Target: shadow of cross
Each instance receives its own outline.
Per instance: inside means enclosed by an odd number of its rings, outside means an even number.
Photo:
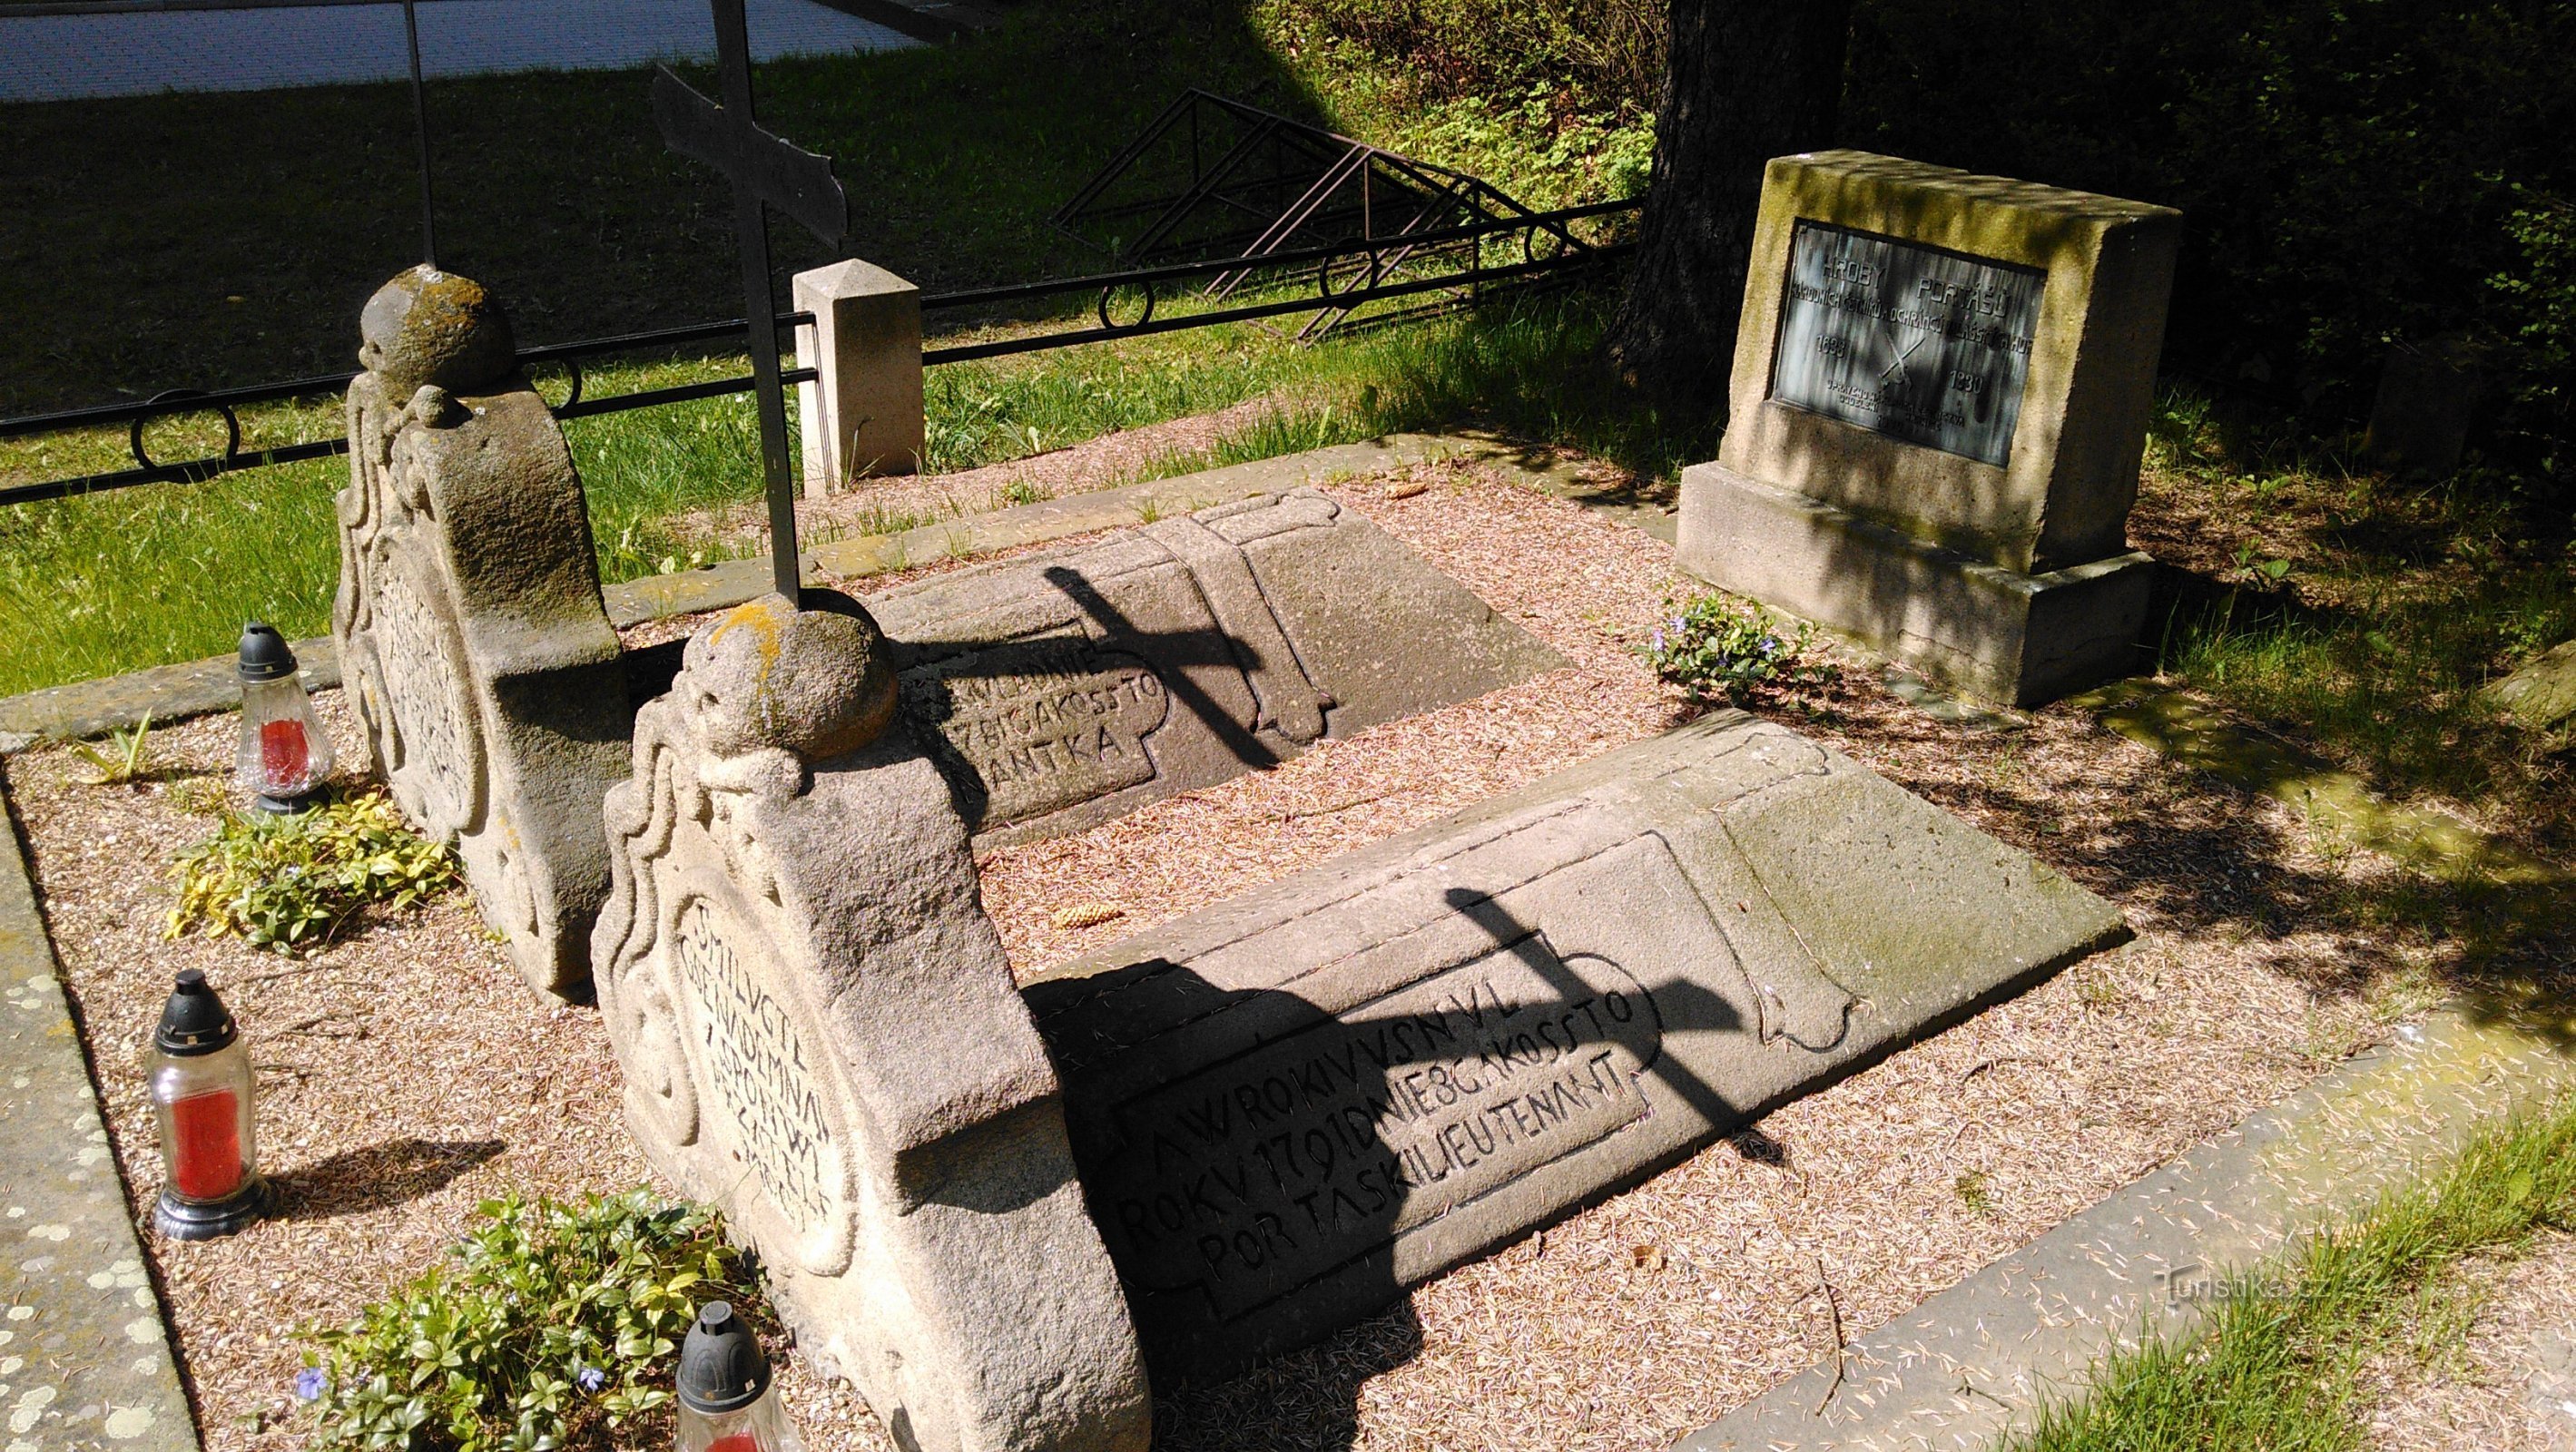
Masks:
[[[753,102],[744,0],[711,0],[722,104],[708,100],[664,67],[658,67],[650,89],[657,126],[671,150],[717,168],[733,186],[742,259],[749,346],[754,373],[775,588],[791,602],[801,604],[799,557],[764,207],[775,207],[829,244],[840,244],[847,231],[847,202],[827,157],[810,152],[758,127]]]
[[[1248,658],[1247,646],[1224,632],[1221,621],[1212,632],[1176,635],[1145,630],[1132,621],[1078,572],[1062,566],[1049,566],[1042,575],[1102,628],[1106,641],[1171,668],[1162,672],[1166,690],[1197,717],[1246,767],[1259,768],[1278,764],[1284,758],[1254,733],[1272,714],[1270,702],[1256,700],[1257,714],[1251,730],[1234,720],[1233,715],[1189,678],[1186,666],[1218,665],[1242,671],[1257,691],[1265,664],[1298,671],[1297,662],[1268,663]]]

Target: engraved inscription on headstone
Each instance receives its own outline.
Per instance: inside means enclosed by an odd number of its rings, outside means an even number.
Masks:
[[[690,638],[671,690],[637,710],[633,776],[608,794],[603,811],[616,884],[593,937],[602,1018],[626,1079],[628,1120],[649,1160],[681,1194],[721,1206],[730,1232],[761,1254],[766,1292],[816,1369],[857,1382],[897,1445],[922,1450],[1146,1452],[1151,1401],[1131,1320],[1076,1176],[1056,1078],[979,893],[966,825],[922,733],[897,725],[897,677],[886,641],[860,605],[813,590],[803,611],[775,593],[734,610]]]
[[[1065,636],[1019,642],[913,669],[902,676],[906,713],[914,721],[931,727],[987,795],[982,820],[998,823],[1030,818],[1153,779],[1157,770],[1143,739],[1164,723],[1170,705],[1163,681],[1140,658],[1100,649],[1081,636]]]
[[[1149,1175],[1106,1177],[1124,1190],[1103,1210],[1112,1250],[1133,1282],[1158,1289],[1200,1285],[1223,1318],[1239,1316],[1533,1170],[1612,1134],[1650,1112],[1635,1080],[1659,1055],[1660,1021],[1651,995],[1621,967],[1593,954],[1560,958],[1537,931],[1127,1103],[1115,1111],[1132,1158],[1151,1159]]]
[[[2003,264],[1806,220],[1796,226],[1784,285],[1770,396],[1774,399],[1909,442],[2001,466],[2009,456],[2033,345],[2044,275],[2039,269]]]
[[[706,1078],[736,1128],[739,1147],[769,1199],[801,1241],[840,1213],[838,1186],[842,1178],[840,1149],[805,1047],[789,1012],[740,961],[734,948],[715,930],[713,913],[702,899],[683,908],[673,944],[680,978],[687,986],[700,1030]]]
[[[474,826],[476,780],[480,767],[480,739],[460,700],[461,650],[452,643],[455,630],[425,599],[404,561],[389,559],[381,563],[374,615],[377,648],[386,659],[381,683],[393,720],[386,754],[399,756],[389,770],[398,797],[412,798],[401,803],[434,835],[447,835]]]

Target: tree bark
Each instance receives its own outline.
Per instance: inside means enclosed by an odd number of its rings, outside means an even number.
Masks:
[[[1671,0],[1668,68],[1658,114],[1656,149],[1634,272],[1610,331],[1611,355],[1628,381],[1661,401],[1716,409],[1723,416],[1764,165],[1772,157],[1829,145],[1840,94],[1849,19],[1849,0]]]

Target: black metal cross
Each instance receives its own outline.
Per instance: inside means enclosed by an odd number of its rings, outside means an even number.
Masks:
[[[730,180],[735,196],[776,588],[792,602],[801,600],[793,483],[790,467],[764,207],[775,207],[832,245],[846,236],[847,203],[828,158],[804,150],[758,126],[754,113],[744,0],[712,0],[722,105],[695,91],[666,68],[657,68],[651,91],[655,120],[667,144],[680,154],[714,166]]]

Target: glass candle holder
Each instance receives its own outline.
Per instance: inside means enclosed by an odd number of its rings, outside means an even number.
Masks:
[[[155,1206],[155,1223],[162,1235],[182,1241],[232,1234],[258,1219],[266,1195],[256,1167],[253,1069],[232,1017],[199,969],[180,972],[155,1037],[156,1060],[149,1083],[167,1179]]]
[[[803,1445],[774,1390],[768,1362],[755,1337],[727,1303],[719,1301],[702,1306],[683,1344],[677,1379],[677,1452],[802,1452]]]
[[[252,622],[244,627],[237,668],[243,695],[241,735],[237,756],[237,779],[259,810],[282,813],[304,810],[317,803],[333,764],[331,745],[298,674],[298,661],[280,633],[266,623]]]

